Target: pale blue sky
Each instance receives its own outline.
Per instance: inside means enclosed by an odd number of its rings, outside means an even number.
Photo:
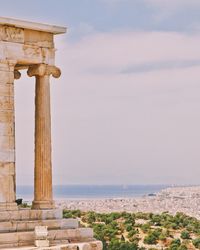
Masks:
[[[26,1],[1,0],[0,16],[17,18],[66,26],[68,27],[68,33],[56,38],[57,56],[57,64],[62,70],[62,77],[58,80],[52,79],[52,120],[54,184],[60,184],[171,184],[199,184],[200,168],[200,48],[200,0],[60,0]],[[33,172],[34,80],[29,78],[24,74],[22,79],[15,83],[16,89],[17,181],[21,184],[33,184]]]
[[[63,25],[67,25],[70,29],[80,29],[81,24],[86,24],[92,27],[97,31],[104,31],[109,32],[115,30],[146,30],[179,31],[191,32],[199,29],[198,25],[200,21],[199,11],[200,9],[200,5],[198,0],[182,0],[184,1],[177,0],[173,1],[173,0],[164,1],[160,0],[76,0],[72,1],[68,0],[61,0],[57,1],[53,0],[45,0],[41,1],[37,0],[32,1],[20,0],[16,3],[11,0],[1,1],[1,16],[8,16],[33,20],[37,21],[55,23]]]

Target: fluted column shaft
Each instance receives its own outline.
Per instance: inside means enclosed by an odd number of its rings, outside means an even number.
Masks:
[[[45,75],[43,76],[36,76],[36,84],[35,107],[35,161],[34,178],[35,186],[34,193],[34,197],[33,208],[53,208],[52,183],[52,174],[51,151],[51,127],[50,104],[50,90],[49,75]]]
[[[33,209],[50,209],[54,208],[54,204],[52,190],[52,174],[51,151],[51,124],[50,101],[50,74],[56,77],[58,76],[52,73],[56,73],[51,69],[55,69],[54,67],[41,64],[36,66],[30,67],[28,71],[29,76],[36,76],[35,106],[35,157],[34,180],[34,200],[32,205]]]

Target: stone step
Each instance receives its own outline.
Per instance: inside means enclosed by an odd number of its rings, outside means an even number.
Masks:
[[[51,219],[47,220],[39,220],[27,221],[23,220],[19,221],[4,221],[0,222],[0,233],[9,232],[31,231],[33,231],[36,225],[37,226],[48,226],[48,230],[53,229],[74,229],[78,228],[79,224],[77,219],[56,219],[52,220]]]
[[[82,243],[73,243],[59,244],[55,246],[45,247],[45,250],[102,250],[103,248],[102,242],[101,241],[91,240],[93,241]],[[33,246],[31,246],[21,247],[18,246],[14,247],[9,247],[9,250],[32,250],[39,249]],[[8,250],[8,248],[1,248],[1,250]]]
[[[49,240],[51,245],[59,244],[63,243],[68,244],[66,243],[85,242],[92,241],[93,239],[93,230],[89,228],[79,228],[75,229],[65,229],[53,230],[49,230],[48,240]],[[4,233],[0,233],[0,244],[1,248],[7,247],[30,246],[34,246],[34,239],[35,239],[34,235],[34,231],[30,231],[28,232],[18,232]]]
[[[43,210],[22,209],[21,209],[14,211],[0,211],[0,222],[3,221],[11,221],[28,220],[36,220],[61,219],[63,218],[62,209]]]

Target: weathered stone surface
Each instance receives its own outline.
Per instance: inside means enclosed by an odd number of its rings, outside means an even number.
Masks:
[[[15,160],[15,150],[11,150],[13,149],[9,150],[0,151],[0,161],[1,163],[5,163],[14,162]],[[8,188],[7,192],[10,192],[10,189]]]
[[[64,219],[59,222],[61,223],[60,227],[64,229],[74,229],[78,228],[79,224],[78,220],[77,219],[73,219],[69,218],[71,219]]]
[[[79,250],[79,249],[78,245],[75,245],[69,244],[65,246],[60,246],[59,248],[59,246],[55,249],[58,250]]]
[[[4,203],[6,202],[10,202],[10,203],[15,201],[15,193],[13,192],[9,192],[9,188],[12,188],[14,191],[14,186],[15,184],[14,179],[12,174],[8,174],[10,175],[1,175],[0,178],[0,185],[1,189],[0,196],[0,202]]]
[[[14,79],[14,61],[1,61],[0,64],[0,187],[1,185],[0,192],[0,210],[10,210],[17,209],[17,206],[15,202],[15,154],[14,121],[14,87],[13,83]],[[11,38],[9,32],[6,39]]]
[[[32,64],[38,64],[43,63],[53,65],[55,61],[55,49],[53,48],[40,47],[36,45],[31,45],[25,44],[15,43],[0,41],[0,60],[16,60],[19,64],[23,64],[27,65]]]
[[[4,25],[8,26],[21,28],[25,30],[27,29],[30,30],[35,30],[53,34],[53,35],[66,33],[66,28],[64,27],[39,23],[26,21],[17,19],[2,17],[0,17],[0,25]]]
[[[15,142],[13,136],[1,136],[0,134],[0,148],[3,150],[13,150],[15,146]]]
[[[91,250],[102,250],[103,249],[103,245],[101,241],[93,241],[95,242],[90,242],[90,244]]]
[[[10,97],[14,97],[14,88],[13,84],[4,84],[6,83],[2,84],[0,82],[0,97]],[[4,99],[4,101],[7,101],[7,99]],[[12,99],[12,101],[14,101],[13,98]]]
[[[40,240],[46,240],[48,236],[48,226],[40,225],[36,225],[34,229],[35,229],[34,231],[35,235],[35,239]]]
[[[52,245],[54,242],[58,242],[62,243],[62,241],[75,241],[80,242],[83,240],[87,240],[91,241],[93,234],[91,234],[89,238],[82,237],[86,234],[83,233],[85,229],[86,230],[84,227],[80,232],[80,229],[66,229],[54,230],[50,230],[49,233],[48,239]],[[16,244],[16,245],[20,244],[29,245],[34,245],[34,241],[35,239],[34,235],[34,231],[30,231],[29,233],[28,231],[26,232],[0,233],[0,245],[12,244]]]
[[[62,219],[62,211],[61,209],[45,210],[40,210],[22,209],[18,209],[20,210],[12,211],[13,212],[7,211],[0,211],[0,222],[7,221],[35,221],[37,222],[39,220],[49,220]]]
[[[15,166],[14,162],[12,162],[4,163],[0,162],[0,176],[7,176],[9,175],[14,176],[15,172]]]
[[[0,110],[4,111],[9,110],[14,110],[14,97],[10,96],[3,96],[1,92],[0,99]]]
[[[48,48],[53,48],[54,46],[53,38],[53,34],[45,32],[38,31],[34,30],[30,30],[26,29],[25,31],[24,29],[24,43],[28,45],[35,45],[39,47]]]
[[[14,115],[13,111],[8,110],[4,111],[1,111],[0,109],[0,123],[14,123]]]
[[[49,240],[35,240],[35,246],[40,248],[44,247],[46,247],[44,248],[49,247],[50,243],[49,244]]]
[[[84,244],[79,244],[78,248],[79,246],[79,250],[90,250],[91,248],[90,249],[90,244],[88,243],[82,243]]]
[[[0,136],[14,136],[14,124],[12,123],[1,123],[0,121]]]
[[[4,41],[8,41],[20,43],[24,43],[24,30],[20,28],[12,27],[4,25],[0,25],[0,40]]]
[[[75,244],[65,243],[67,244],[63,244],[61,245],[59,244],[55,246],[46,247],[42,247],[39,249],[44,250],[78,250],[83,249],[82,246],[84,244],[80,243]],[[9,248],[11,250],[37,250],[38,248],[32,246],[18,247],[22,244],[16,244],[16,247],[18,248]],[[95,250],[101,250],[104,248],[98,248],[96,249]],[[3,248],[0,250],[7,250],[8,248]],[[89,248],[89,250],[94,250],[93,248]]]
[[[102,243],[98,241],[93,241],[88,244],[88,243],[78,243],[72,244],[74,243],[59,244],[55,246],[45,247],[41,248],[41,250],[80,250],[85,248],[83,247],[88,247],[89,244],[90,249],[89,247],[88,250],[103,250]],[[17,249],[15,248],[10,248],[8,249],[14,250],[35,250],[38,248],[31,246],[28,246],[24,247],[21,248],[19,246]],[[92,244],[97,246],[95,249],[94,247],[93,249]],[[3,248],[0,250],[6,250],[9,248]],[[16,247],[19,245],[21,244],[16,244]]]
[[[14,74],[11,72],[6,71],[8,72],[5,71],[3,72],[4,71],[0,71],[0,82],[1,86],[3,84],[7,85],[5,84],[13,84],[14,78]]]
[[[0,202],[0,210],[13,211],[17,210],[17,204],[15,202],[11,202],[5,201],[7,202]]]

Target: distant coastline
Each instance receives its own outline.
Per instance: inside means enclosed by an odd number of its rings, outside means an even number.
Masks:
[[[61,185],[59,186],[54,186],[54,197],[56,200],[75,199],[94,199],[111,198],[115,198],[142,197],[149,194],[155,194],[170,186],[168,185]],[[17,197],[22,198],[26,200],[33,200],[33,186],[17,186]]]
[[[54,197],[57,207],[70,210],[93,211],[103,213],[128,211],[126,212],[146,212],[157,213],[168,212],[175,215],[178,212],[182,212],[190,216],[200,219],[200,186],[179,186],[155,185],[136,185],[134,186],[125,186],[127,187],[119,186],[59,186],[56,192],[59,192]],[[33,195],[29,196],[33,191],[33,187],[21,186],[18,190],[18,198],[23,198],[23,201],[30,204],[33,199]],[[68,193],[65,193],[67,189]],[[105,192],[107,192],[105,196]]]
[[[181,212],[190,216],[200,219],[200,186],[189,186],[187,187],[169,187],[164,189],[159,192],[154,196],[148,196],[148,195],[141,197],[114,198],[82,200],[81,199],[77,200],[73,199],[69,200],[57,201],[57,206],[61,208],[70,210],[74,210],[78,209],[82,211],[93,211],[102,213],[117,212],[124,212],[122,211],[131,212],[159,213],[168,212],[174,215],[178,212]]]

